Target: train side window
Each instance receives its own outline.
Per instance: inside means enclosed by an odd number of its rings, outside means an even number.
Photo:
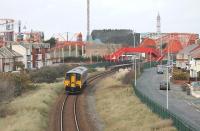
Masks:
[[[76,76],[77,80],[81,80],[81,75],[80,74],[76,74]]]
[[[70,74],[66,74],[66,78],[67,80],[70,79]]]

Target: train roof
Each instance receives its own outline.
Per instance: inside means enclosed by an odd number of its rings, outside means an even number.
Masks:
[[[66,73],[76,73],[81,74],[85,73],[88,69],[86,67],[80,66],[75,68],[74,68]]]

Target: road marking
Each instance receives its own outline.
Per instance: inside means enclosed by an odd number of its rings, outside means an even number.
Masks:
[[[194,106],[197,106],[192,102],[190,103]]]
[[[195,110],[200,113],[200,110],[198,109]]]
[[[192,102],[188,102],[190,101],[185,100],[186,103],[194,108],[196,108],[194,109],[198,112],[200,112],[200,108],[195,104]]]
[[[198,105],[197,105],[193,103],[191,104],[197,109],[199,109]]]
[[[186,103],[191,106],[192,104],[189,102],[185,100]]]

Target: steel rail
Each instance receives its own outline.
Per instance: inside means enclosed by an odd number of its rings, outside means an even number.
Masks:
[[[62,104],[60,115],[60,122],[61,120],[60,124],[61,122],[60,127],[60,131],[64,131],[63,122],[64,115],[63,117],[65,106],[66,106],[66,102],[68,98],[69,97],[71,96],[67,95],[66,95]],[[77,107],[76,108],[78,96],[79,95],[75,96],[75,99],[73,105],[73,109],[74,107],[73,111],[74,117],[74,121],[76,126],[76,130],[79,131],[80,131],[79,125],[77,117],[77,112],[76,114],[77,109],[76,111]],[[109,72],[104,72],[93,76],[89,78],[88,78],[87,82],[88,80],[88,84],[89,83],[102,76],[107,74],[115,72],[116,71],[107,71]]]

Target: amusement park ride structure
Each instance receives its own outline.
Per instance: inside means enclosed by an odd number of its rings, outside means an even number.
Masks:
[[[195,41],[200,37],[196,34],[184,33],[165,33],[165,35],[162,35],[156,39],[144,38],[140,45],[138,47],[134,48],[130,47],[124,48],[122,48],[115,52],[109,55],[105,56],[106,60],[113,61],[118,61],[122,55],[129,53],[144,53],[148,55],[147,58],[148,61],[150,59],[148,58],[152,58],[151,60],[157,61],[161,61],[165,56],[166,55],[168,50],[169,50],[171,54],[175,54],[182,49],[187,46],[195,43]],[[163,44],[161,48],[160,41],[161,41],[161,39]],[[162,54],[161,56],[160,50],[162,49]],[[151,57],[149,56],[153,56]]]
[[[32,29],[30,32],[24,31],[22,33],[21,26],[21,21],[16,21],[12,19],[0,19],[0,47],[9,44],[7,43],[15,42],[19,42],[32,43],[37,42],[35,43],[40,43],[44,40],[44,36],[43,32],[36,31],[32,31]],[[17,26],[17,30],[16,32],[16,28]]]
[[[12,19],[0,19],[0,46],[3,46],[6,42],[13,41],[14,37],[14,27],[15,21]]]

